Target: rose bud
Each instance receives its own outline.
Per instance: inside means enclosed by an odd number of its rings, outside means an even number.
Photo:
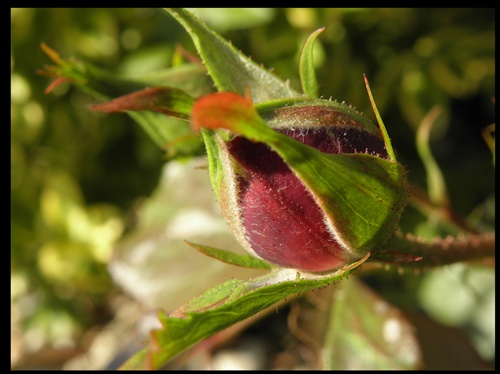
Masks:
[[[194,128],[202,128],[208,155],[211,180],[224,216],[243,248],[263,259],[282,267],[314,272],[330,271],[353,262],[382,247],[393,235],[402,212],[406,204],[407,186],[405,171],[395,159],[390,142],[372,122],[348,106],[325,100],[290,99],[261,104],[254,107],[250,99],[233,93],[226,92],[205,96],[194,104],[191,119]]]

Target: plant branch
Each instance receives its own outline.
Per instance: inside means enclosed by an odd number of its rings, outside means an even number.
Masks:
[[[384,261],[388,258],[387,254],[411,255],[417,258],[422,257],[417,261],[412,261],[400,263],[400,265],[422,268],[440,266],[460,262],[469,261],[490,260],[493,264],[495,255],[495,232],[479,234],[460,234],[456,237],[450,236],[443,238],[435,238],[428,240],[409,234],[397,234],[387,245],[384,249],[372,255],[373,260],[381,259]]]

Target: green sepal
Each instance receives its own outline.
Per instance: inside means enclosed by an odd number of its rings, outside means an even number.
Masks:
[[[364,75],[365,84],[371,105],[377,120],[381,132],[383,137],[387,153],[388,153],[389,159],[396,162],[397,161],[395,153],[391,141],[377,107],[372,94],[367,77]]]
[[[286,121],[281,118],[278,113],[282,108],[301,107],[309,106],[322,107],[334,111],[341,112],[344,118],[349,118],[350,122],[355,122],[359,129],[366,131],[373,135],[380,137],[380,131],[378,127],[366,117],[357,111],[352,107],[345,104],[335,101],[319,99],[311,99],[300,97],[302,98],[289,98],[272,100],[267,102],[255,104],[255,109],[270,128],[277,129],[295,127],[322,127],[321,120],[312,116],[295,118],[296,124],[293,118],[288,118]],[[348,126],[348,123],[342,124],[337,122],[336,126]]]
[[[243,254],[238,254],[233,252],[220,249],[190,242],[186,241],[187,244],[204,254],[219,260],[228,264],[234,265],[242,267],[258,269],[270,269],[274,266],[267,262],[257,258],[255,256]]]
[[[105,103],[92,105],[91,108],[96,111],[111,113],[131,111],[150,110],[158,112],[169,116],[187,120],[190,116],[191,110],[195,100],[183,90],[173,87],[150,87],[117,98]]]

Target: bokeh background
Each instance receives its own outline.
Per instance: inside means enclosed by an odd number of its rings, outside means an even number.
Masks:
[[[232,276],[243,277],[251,273],[209,260],[186,245],[184,239],[238,251],[238,247],[221,218],[209,184],[202,146],[193,149],[193,157],[169,158],[126,114],[102,115],[88,109],[95,99],[64,83],[47,96],[44,92],[50,80],[37,72],[51,62],[39,46],[45,42],[64,58],[75,57],[118,74],[139,75],[168,69],[174,62],[178,45],[194,53],[195,49],[185,30],[162,9],[12,8],[11,13],[11,366],[16,369],[31,368],[35,369],[114,368],[134,351],[148,329],[155,326],[155,308],[171,311],[200,292]],[[350,103],[372,116],[362,76],[367,75],[379,109],[403,164],[407,166],[412,183],[426,190],[426,173],[415,146],[415,132],[425,115],[437,104],[443,110],[431,134],[431,149],[445,177],[453,209],[480,231],[494,230],[494,155],[482,132],[494,123],[495,81],[495,9],[361,9],[257,8],[253,9],[191,9],[247,55],[299,89],[298,60],[301,46],[311,32],[325,25],[326,29],[316,41],[314,55],[321,95]],[[442,328],[443,344],[464,344],[461,352],[474,353],[464,367],[494,367],[494,269],[459,264],[423,274],[388,274],[364,280],[394,304],[406,310],[422,312]],[[430,237],[449,234],[440,224],[409,207],[401,223],[404,230]],[[435,358],[434,367],[453,368],[453,360],[442,356]],[[489,138],[494,140],[494,127]]]

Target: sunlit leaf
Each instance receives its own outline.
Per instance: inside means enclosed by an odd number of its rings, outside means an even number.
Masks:
[[[390,305],[355,278],[335,286],[333,297],[327,311],[326,320],[323,326],[324,335],[322,345],[322,355],[323,369],[334,370],[402,370],[417,369],[420,362],[420,352],[413,328],[398,309]]]
[[[198,311],[190,311],[185,307],[181,307],[179,312],[173,312],[174,317],[160,313],[160,319],[163,325],[162,329],[154,331],[152,335],[152,342],[149,352],[148,358],[144,363],[144,368],[159,368],[169,360],[194,344],[234,324],[254,315],[268,307],[288,297],[333,284],[348,276],[369,257],[365,255],[363,259],[332,274],[326,275],[315,275],[307,273],[301,273],[295,270],[287,269],[276,270],[257,278],[248,280],[231,280],[202,295],[187,305],[198,309]],[[135,367],[137,363],[137,355],[132,358]],[[140,351],[138,355],[144,358],[144,352]],[[124,369],[129,368],[125,362]]]
[[[182,24],[190,35],[199,53],[219,91],[229,91],[244,94],[248,89],[255,103],[274,99],[298,96],[297,92],[289,87],[288,83],[284,82],[239,52],[230,44],[193,15],[184,9],[172,9],[165,9]]]

